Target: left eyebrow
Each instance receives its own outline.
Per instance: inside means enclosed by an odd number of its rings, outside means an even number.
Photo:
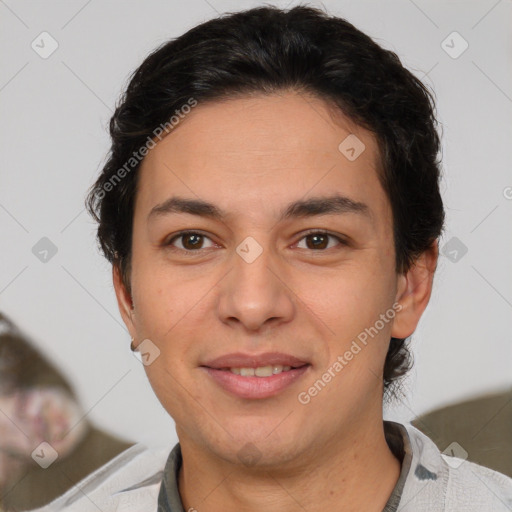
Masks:
[[[336,214],[338,215],[350,213],[361,214],[371,218],[370,208],[364,203],[356,201],[344,196],[336,195],[328,197],[319,197],[296,201],[288,205],[280,220],[299,217],[310,217],[318,215]]]
[[[356,201],[344,196],[335,195],[327,197],[316,197],[304,200],[295,201],[289,204],[281,214],[280,221],[292,218],[309,217],[332,214],[340,215],[345,214],[361,214],[371,219],[371,212],[369,207],[364,203]],[[190,199],[174,196],[159,204],[152,208],[147,218],[148,222],[152,217],[172,214],[175,213],[183,213],[210,218],[221,221],[229,215],[212,203],[196,199]]]

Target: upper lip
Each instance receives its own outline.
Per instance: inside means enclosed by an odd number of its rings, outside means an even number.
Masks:
[[[201,365],[216,369],[227,368],[253,368],[271,365],[278,365],[296,367],[300,367],[309,364],[307,361],[290,355],[278,352],[270,352],[259,354],[246,354],[238,352],[224,355],[208,361]]]

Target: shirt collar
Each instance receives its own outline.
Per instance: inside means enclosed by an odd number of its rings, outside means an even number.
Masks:
[[[401,471],[399,479],[383,511],[384,512],[396,512],[412,462],[412,449],[408,433],[405,427],[398,423],[390,421],[384,421],[384,429],[386,440],[392,452],[401,461]],[[158,512],[185,512],[179,492],[178,479],[179,473],[182,463],[181,445],[177,443],[169,454],[165,467],[158,498]]]

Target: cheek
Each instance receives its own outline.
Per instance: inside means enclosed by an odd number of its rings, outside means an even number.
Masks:
[[[393,316],[395,312],[392,308],[394,296],[393,272],[374,261],[371,265],[368,261],[361,267],[354,266],[345,272],[340,272],[337,279],[333,278],[324,282],[322,293],[316,293],[310,308],[329,327],[328,342],[328,364],[332,364],[338,357],[347,354],[347,367],[342,371],[348,380],[356,382],[371,377],[368,367],[377,375],[384,359],[390,337]],[[388,315],[383,322],[380,315]]]
[[[395,282],[393,278],[394,274],[388,265],[384,265],[377,261],[363,261],[359,264],[340,269],[337,273],[325,280],[314,296],[317,305],[333,318],[343,317],[357,324],[366,323],[370,320],[374,321],[374,316],[384,313],[394,295]]]
[[[169,271],[164,272],[153,271],[148,264],[146,273],[142,268],[133,284],[135,308],[135,324],[139,341],[148,339],[155,344],[159,352],[158,358],[150,366],[144,366],[153,386],[161,382],[167,382],[166,387],[172,379],[167,372],[177,375],[185,376],[189,366],[196,358],[197,344],[193,341],[200,338],[202,330],[200,326],[204,324],[208,308],[212,308],[207,294],[200,282],[191,282],[174,275],[170,275]]]
[[[132,288],[135,311],[135,324],[138,334],[156,341],[162,339],[177,321],[180,314],[180,310],[183,306],[183,291],[179,280],[171,280],[169,276],[148,263],[137,266],[137,273],[132,276]]]

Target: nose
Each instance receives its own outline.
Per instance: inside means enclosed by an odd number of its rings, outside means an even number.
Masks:
[[[218,314],[221,321],[234,327],[241,328],[248,332],[262,332],[272,327],[291,321],[295,313],[296,306],[294,301],[293,292],[287,283],[287,278],[278,257],[274,255],[267,249],[263,249],[262,253],[254,260],[243,257],[234,252],[231,270],[219,284]]]

